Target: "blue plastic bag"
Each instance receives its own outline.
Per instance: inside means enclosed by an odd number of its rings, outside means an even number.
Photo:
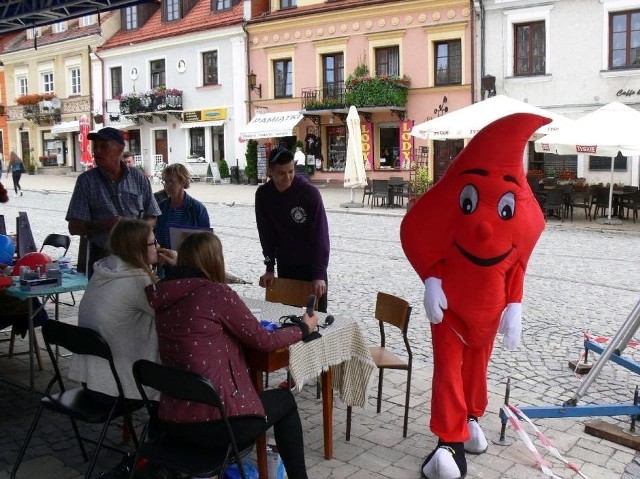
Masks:
[[[246,478],[249,479],[259,479],[258,469],[250,459],[244,459],[242,463]],[[227,468],[225,472],[224,479],[241,479],[241,477],[237,464],[232,464]]]

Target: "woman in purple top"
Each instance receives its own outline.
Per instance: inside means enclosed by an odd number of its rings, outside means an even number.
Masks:
[[[304,178],[295,174],[295,164],[293,155],[288,149],[276,148],[270,152],[268,166],[269,181],[257,189],[255,199],[255,210],[258,232],[265,259],[266,271],[260,278],[259,284],[263,287],[270,287],[273,282],[276,262],[279,277],[313,282],[313,293],[318,299],[318,310],[326,313],[327,303],[327,271],[330,247],[327,218],[321,195],[316,187],[312,185]]]

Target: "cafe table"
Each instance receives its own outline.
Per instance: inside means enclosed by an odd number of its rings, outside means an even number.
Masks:
[[[30,374],[30,390],[34,390],[34,326],[33,319],[40,309],[45,307],[46,303],[54,298],[55,308],[54,320],[59,320],[59,294],[77,291],[86,289],[88,281],[86,276],[80,273],[72,272],[63,272],[61,285],[31,290],[23,290],[20,286],[19,277],[13,277],[14,284],[3,291],[6,294],[28,302],[28,338],[29,352]],[[41,298],[41,305],[38,309],[34,311],[34,298]]]
[[[333,459],[333,390],[337,392],[338,397],[347,405],[364,407],[367,397],[368,386],[375,366],[360,326],[355,319],[336,314],[332,325],[319,330],[322,337],[309,342],[299,342],[287,348],[268,353],[251,350],[247,351],[247,359],[252,372],[252,378],[254,385],[258,391],[262,390],[262,372],[270,372],[288,366],[296,390],[300,391],[307,383],[321,375],[322,387],[323,428],[325,459]],[[288,315],[302,315],[303,309],[277,303],[245,298],[245,302],[250,309],[260,309],[260,319],[278,323],[280,317]],[[266,437],[263,433],[256,443],[259,475],[261,479],[267,479]],[[315,312],[319,316],[318,324],[323,324],[328,314]]]

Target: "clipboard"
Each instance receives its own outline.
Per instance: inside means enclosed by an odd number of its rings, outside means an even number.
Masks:
[[[179,246],[186,236],[192,233],[200,231],[205,231],[213,233],[213,228],[208,227],[186,226],[179,226],[175,227],[169,227],[170,246],[172,250],[178,250]]]

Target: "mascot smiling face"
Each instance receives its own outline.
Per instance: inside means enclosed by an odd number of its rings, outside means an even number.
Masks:
[[[423,195],[405,216],[401,228],[401,241],[407,257],[423,281],[437,263],[457,255],[464,257],[470,269],[489,268],[508,269],[517,261],[525,266],[536,242],[544,227],[544,219],[539,206],[527,182],[523,166],[523,149],[534,131],[550,121],[540,116],[521,113],[499,119],[481,130],[451,164],[442,179]],[[463,279],[464,271],[458,271]]]

